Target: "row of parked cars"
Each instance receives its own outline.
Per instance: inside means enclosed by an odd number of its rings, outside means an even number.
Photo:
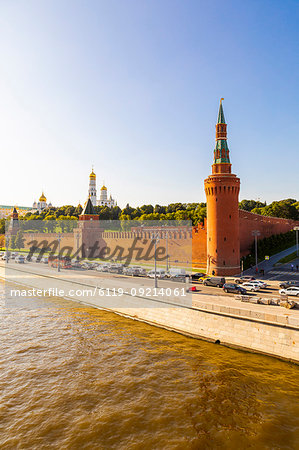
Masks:
[[[171,269],[167,272],[165,269],[157,268],[155,272],[155,270],[151,270],[147,271],[147,269],[141,266],[125,266],[121,264],[98,264],[95,270],[102,272],[116,273],[125,275],[130,276],[139,276],[144,277],[155,278],[155,276],[160,279],[168,278],[179,281],[185,281],[186,273],[184,269]]]
[[[3,252],[0,253],[0,258],[5,261],[8,259],[9,260],[14,260],[16,264],[17,263],[24,263],[25,261],[25,257],[24,255],[20,255],[16,252],[11,252],[7,258],[7,254]]]
[[[222,288],[227,293],[245,294],[249,291],[254,292],[264,289],[269,285],[263,281],[257,280],[253,277],[243,276],[245,277],[240,277],[232,282],[227,283],[224,277],[209,277],[202,273],[196,273],[191,275],[192,281],[201,283],[206,286],[210,286]]]

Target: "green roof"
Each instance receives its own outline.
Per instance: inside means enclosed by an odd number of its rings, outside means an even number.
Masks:
[[[82,215],[96,215],[95,211],[90,198],[88,198],[88,200],[82,213]]]
[[[225,120],[222,104],[222,102],[220,102],[218,117],[218,119],[217,123],[220,124],[224,124],[226,123]]]
[[[229,152],[228,146],[226,140],[217,140],[214,152],[214,164],[221,163],[230,163]]]

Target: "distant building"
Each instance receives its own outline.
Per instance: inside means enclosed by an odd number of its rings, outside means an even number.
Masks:
[[[101,189],[100,196],[99,200],[97,200],[97,205],[100,206],[104,206],[113,207],[117,204],[116,203],[114,199],[113,200],[111,194],[108,200],[108,195],[106,186],[104,184]]]
[[[47,203],[47,199],[42,191],[42,195],[40,197],[38,202],[34,202],[32,208],[32,212],[34,212],[38,211],[39,213],[43,210],[47,208],[53,207],[51,203]]]
[[[91,174],[90,172],[89,181],[89,185],[88,196],[90,199],[93,206],[96,206],[97,202],[97,198],[96,181],[96,176],[93,170],[93,168]]]
[[[2,218],[6,218],[10,217],[13,212],[14,208],[14,206],[8,205],[0,205],[0,219]],[[22,216],[29,212],[31,209],[31,207],[18,206],[18,212],[20,216]]]
[[[88,199],[89,197],[93,206],[104,206],[113,207],[117,205],[116,201],[113,199],[111,195],[108,197],[107,188],[104,184],[100,190],[100,197],[101,198],[97,199],[96,178],[96,173],[95,175],[93,168],[89,176],[89,180]]]

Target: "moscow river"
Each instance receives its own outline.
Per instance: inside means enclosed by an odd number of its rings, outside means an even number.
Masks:
[[[268,357],[236,350],[194,339],[105,312],[61,299],[25,300],[19,308],[1,300],[0,359],[0,449],[248,449],[299,449],[299,366]]]

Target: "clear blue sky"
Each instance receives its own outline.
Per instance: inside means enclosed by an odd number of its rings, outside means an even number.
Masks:
[[[190,202],[205,201],[203,181],[210,174],[215,136],[215,125],[220,97],[224,97],[224,111],[228,125],[228,140],[234,173],[241,177],[241,198],[272,200],[299,196],[298,129],[299,81],[299,2],[295,0],[236,0],[224,2],[217,0],[0,0],[0,86],[1,204],[31,205],[44,188],[46,196],[54,205],[75,204],[86,200],[89,174],[93,163],[99,189],[103,180],[122,208],[127,202],[134,206],[150,203]]]

